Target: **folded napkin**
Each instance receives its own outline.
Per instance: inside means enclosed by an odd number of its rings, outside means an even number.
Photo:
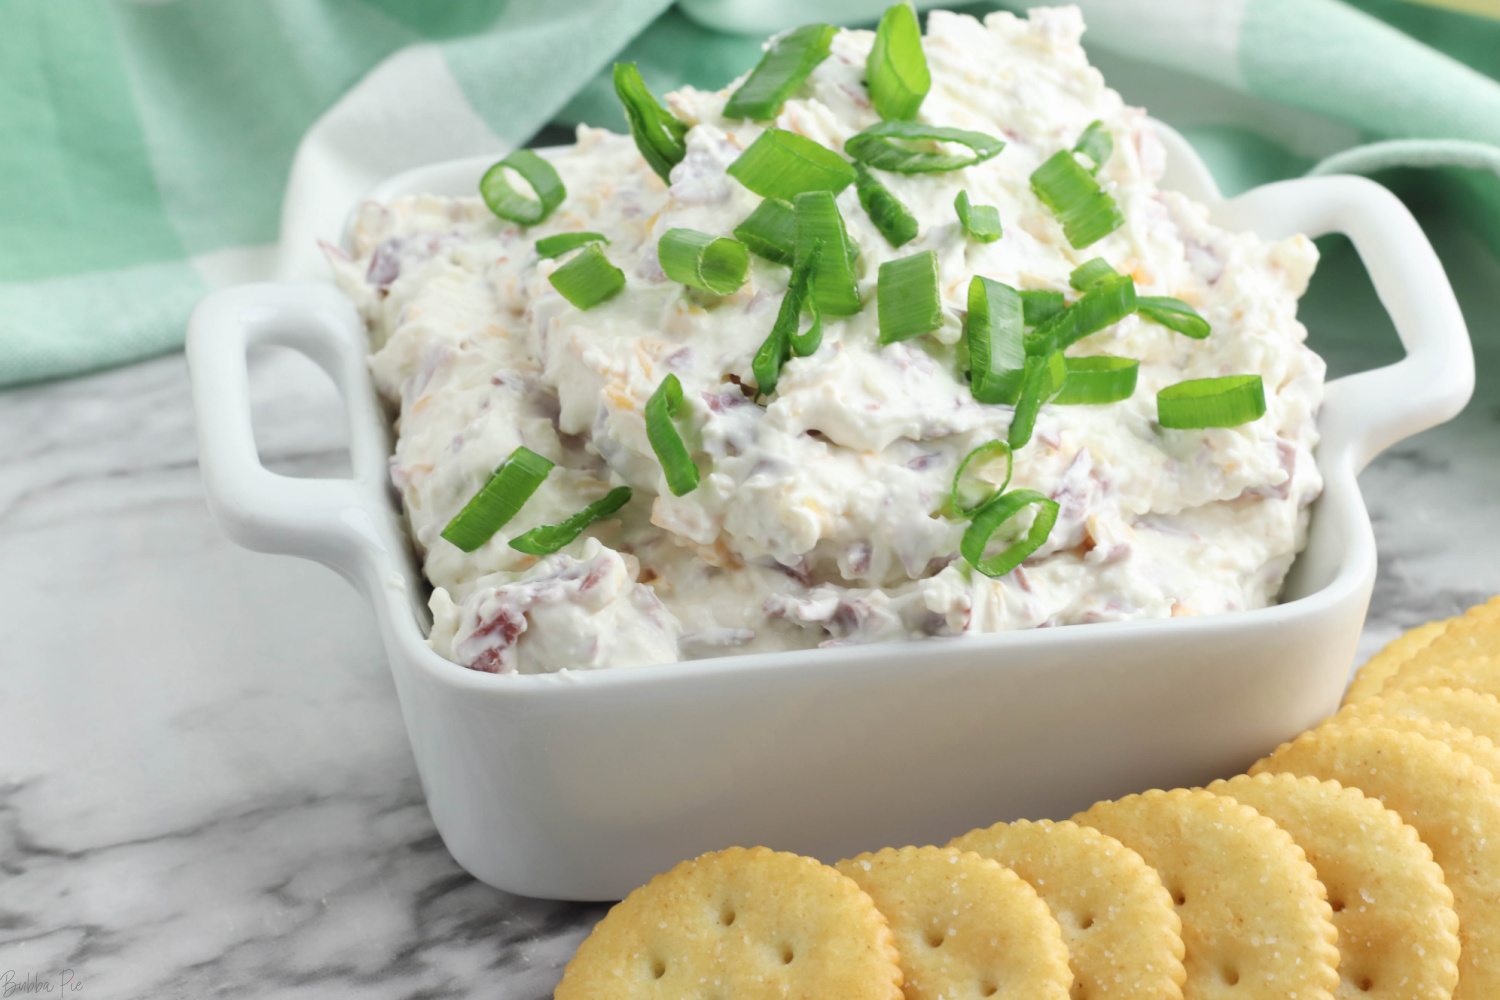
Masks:
[[[513,148],[553,120],[624,127],[606,75],[614,58],[635,59],[657,92],[685,83],[717,88],[754,63],[764,33],[808,20],[867,23],[883,9],[882,0],[685,0],[671,11],[666,0],[477,0],[459,6],[411,0],[314,0],[237,4],[206,1],[15,3],[0,43],[0,385],[71,375],[179,348],[192,304],[210,288],[249,280],[318,278],[324,273],[316,241],[335,238],[361,192],[382,177],[426,162]],[[1372,172],[1394,167],[1435,168],[1434,186],[1462,203],[1464,216],[1500,251],[1500,22],[1386,0],[1358,0],[1363,11],[1338,0],[1079,0],[1089,24],[1086,44],[1132,62],[1204,79],[1209,100],[1179,121],[1228,189],[1303,170]],[[1268,101],[1302,115],[1289,126],[1254,110]]]

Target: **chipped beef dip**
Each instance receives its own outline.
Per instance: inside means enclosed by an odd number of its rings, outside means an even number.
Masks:
[[[774,322],[790,271],[752,254],[748,281],[735,293],[716,299],[668,279],[658,265],[657,240],[674,226],[726,237],[762,200],[724,171],[770,123],[835,149],[878,120],[863,82],[873,32],[838,31],[830,54],[769,124],[722,118],[728,94],[683,89],[664,101],[692,130],[667,186],[625,137],[587,127],[552,161],[568,190],[560,209],[530,229],[497,218],[480,198],[411,197],[361,207],[350,256],[330,251],[339,281],[370,325],[375,385],[400,414],[391,472],[432,587],[432,648],[456,663],[481,670],[524,673],[634,666],[750,652],[1241,610],[1271,604],[1305,536],[1308,507],[1322,487],[1313,457],[1325,364],[1307,348],[1295,310],[1318,256],[1304,236],[1271,243],[1211,226],[1205,208],[1156,186],[1165,159],[1142,110],[1125,106],[1085,59],[1077,9],[1054,8],[985,19],[933,11],[923,44],[933,81],[919,120],[1003,137],[1006,148],[986,163],[944,173],[879,175],[921,223],[915,240],[894,250],[847,187],[836,202],[860,254],[854,267],[865,308],[852,317],[825,316],[821,348],[784,364],[774,396],[754,402],[752,359]],[[1006,435],[1014,407],[975,402],[960,357],[968,282],[977,273],[1022,289],[1067,289],[1071,271],[1097,255],[1134,279],[1140,295],[1178,296],[1211,323],[1211,337],[1195,341],[1135,314],[1076,343],[1069,355],[1114,354],[1142,361],[1133,397],[1110,405],[1043,405],[1030,444],[1016,452],[1011,488],[1037,489],[1060,505],[1049,539],[1018,568],[995,580],[974,571],[957,552],[966,522],[943,513],[957,465],[974,447]],[[1126,217],[1123,227],[1080,251],[1027,184],[1032,172],[1098,118],[1114,137],[1114,151],[1097,176]],[[881,347],[874,299],[879,264],[930,249],[937,252],[944,321],[933,334]],[[439,533],[520,444],[558,465],[512,520],[473,553],[462,552]],[[1157,390],[1181,380],[1242,373],[1263,376],[1267,414],[1238,427],[1170,431],[1157,424]],[[537,259],[537,238],[578,229],[600,232],[628,284],[619,295],[585,312],[564,299],[547,280],[563,259]],[[686,402],[678,417],[703,478],[697,490],[673,497],[647,436],[642,407],[669,372],[680,378]],[[551,556],[512,550],[507,541],[538,525],[558,523],[619,484],[634,488],[632,501]],[[1004,237],[989,244],[966,238],[953,209],[958,191],[1000,211]]]

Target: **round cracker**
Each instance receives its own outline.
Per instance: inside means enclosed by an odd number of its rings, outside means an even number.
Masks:
[[[1029,884],[994,861],[969,852],[933,847],[909,847],[864,854],[838,863],[838,869],[865,891],[888,920],[900,954],[906,1000],[1067,1000],[1072,979],[1060,926]]]
[[[1345,707],[1335,718],[1358,719],[1373,716],[1425,718],[1468,730],[1493,742],[1500,737],[1500,700],[1494,695],[1466,689],[1416,687],[1389,691]]]
[[[1284,772],[1335,780],[1379,800],[1414,827],[1444,873],[1460,923],[1459,979],[1454,1000],[1491,1000],[1500,995],[1500,835],[1500,786],[1472,759],[1443,742],[1411,732],[1331,721],[1285,745],[1252,767],[1251,773]]]
[[[1500,657],[1500,595],[1484,603],[1470,608],[1462,615],[1450,620],[1448,626],[1428,644],[1410,658],[1407,663],[1418,661],[1435,666],[1454,663],[1466,659]]]
[[[1468,756],[1493,778],[1500,777],[1500,750],[1489,739],[1477,735],[1471,730],[1421,716],[1409,714],[1385,715],[1350,711],[1348,717],[1342,712],[1321,725],[1338,724],[1394,729],[1398,731],[1415,733],[1429,739],[1435,739]]]
[[[1343,704],[1348,705],[1380,693],[1387,682],[1403,664],[1441,635],[1453,619],[1444,619],[1417,626],[1393,640],[1371,658],[1358,670],[1345,695]]]
[[[1185,949],[1185,996],[1200,1000],[1234,997],[1238,1000],[1329,1000],[1338,985],[1336,935],[1323,886],[1291,837],[1252,808],[1206,791],[1180,789],[1169,792],[1157,790],[1111,802],[1101,802],[1073,819],[1119,839],[1156,868],[1179,910]]]
[[[1380,693],[1388,695],[1396,691],[1421,687],[1435,688],[1442,687],[1500,695],[1500,656],[1480,656],[1466,658],[1429,660],[1418,656],[1402,664]]]
[[[1136,852],[1095,829],[1070,822],[1043,821],[1002,823],[958,837],[947,846],[985,856],[1013,871],[1035,889],[1061,927],[1074,977],[1071,1000],[1177,1000],[1185,977],[1180,920],[1158,874]]]
[[[555,1000],[665,1000],[684,997],[733,998],[737,1000],[821,1000],[840,996],[901,1000],[901,968],[889,926],[868,896],[852,881],[816,860],[759,847],[735,848],[686,861],[639,888],[612,908],[581,944],[554,993]]]
[[[1442,871],[1414,830],[1380,802],[1338,782],[1283,773],[1264,773],[1215,782],[1206,789],[1248,805],[1280,826],[1301,847],[1327,891],[1338,936],[1340,997],[1376,1000],[1447,1000],[1458,980],[1458,919]]]

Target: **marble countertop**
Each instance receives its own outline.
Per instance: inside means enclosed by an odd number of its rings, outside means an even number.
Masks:
[[[201,492],[184,358],[177,355],[82,379],[0,394],[0,841],[0,990],[32,980],[81,998],[186,997],[545,997],[600,908],[510,897],[467,876],[445,852],[426,811],[371,615],[351,587],[318,565],[238,550],[213,525]],[[1488,523],[1500,488],[1500,340],[1480,325],[1500,312],[1500,267],[1463,233],[1440,221],[1431,229],[1475,328],[1480,382],[1475,402],[1455,421],[1387,451],[1362,476],[1381,552],[1379,579],[1361,652],[1365,656],[1402,628],[1453,612],[1500,590],[1500,541]],[[342,418],[330,384],[301,357],[269,352],[252,360],[258,440],[266,464],[289,475],[335,475],[347,466]],[[1302,312],[1334,375],[1389,361],[1400,351],[1350,249],[1334,243]]]

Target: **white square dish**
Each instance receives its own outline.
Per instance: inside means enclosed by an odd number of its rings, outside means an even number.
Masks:
[[[1473,391],[1473,363],[1463,319],[1440,264],[1413,218],[1389,191],[1360,177],[1328,177],[1269,184],[1226,202],[1189,146],[1169,128],[1157,126],[1170,157],[1163,188],[1175,188],[1210,206],[1215,224],[1272,239],[1340,231],[1352,238],[1406,347],[1402,362],[1328,384],[1317,458],[1326,486],[1313,510],[1308,547],[1295,563],[1281,605],[1227,615],[1095,625],[705,660],[650,667],[558,675],[493,675],[466,670],[436,655],[425,643],[425,594],[388,480],[389,429],[368,375],[365,325],[332,285],[254,285],[215,293],[196,308],[188,339],[203,475],[211,507],[229,535],[250,548],[314,558],[337,570],[372,600],[433,819],[455,859],[478,878],[510,892],[560,898],[613,899],[685,857],[735,844],[764,844],[832,860],[884,845],[939,843],[974,826],[1020,816],[1063,818],[1101,798],[1231,774],[1334,709],[1345,683],[1376,572],[1374,539],[1355,476],[1389,444],[1456,415]],[[354,474],[349,480],[288,479],[260,466],[251,427],[245,352],[260,343],[303,351],[333,377],[348,407]],[[381,185],[370,197],[472,193],[492,157],[415,170]]]

